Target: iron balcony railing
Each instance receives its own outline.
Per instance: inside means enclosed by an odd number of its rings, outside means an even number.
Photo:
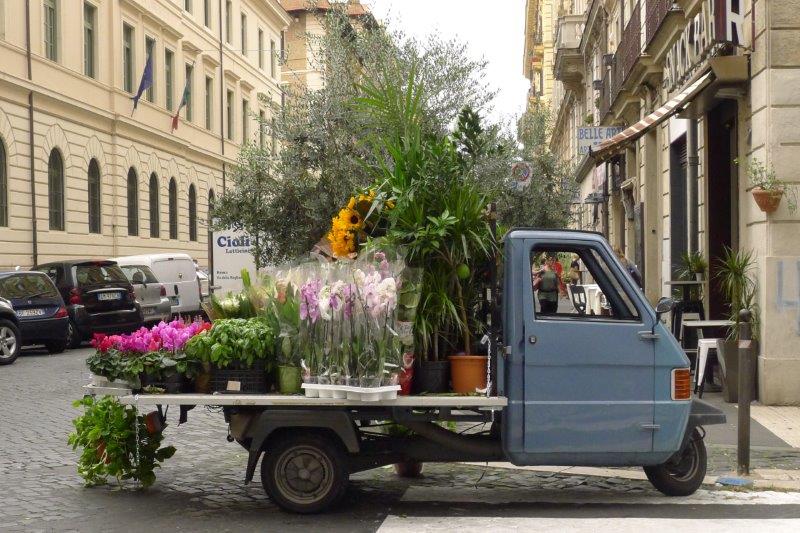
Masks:
[[[645,46],[649,46],[657,33],[662,23],[674,5],[674,0],[647,0],[646,5],[646,15],[645,19],[646,35],[646,42]]]

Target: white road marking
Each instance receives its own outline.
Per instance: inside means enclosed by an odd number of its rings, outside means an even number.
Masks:
[[[497,505],[512,503],[574,504],[645,505],[800,505],[800,492],[777,492],[773,491],[739,492],[724,490],[699,490],[689,497],[668,497],[660,494],[644,495],[606,489],[583,489],[579,488],[565,489],[529,490],[505,488],[471,487],[447,487],[413,486],[406,491],[400,501],[407,502],[477,503]]]
[[[800,526],[800,520],[782,519],[668,519],[646,518],[592,518],[586,519],[534,517],[410,517],[388,516],[378,531],[380,533],[457,531],[461,533],[484,533],[494,531],[561,531],[595,533],[599,531],[610,531],[616,533],[640,533],[644,531],[679,531],[683,533],[720,533],[743,532],[749,533],[796,532]]]

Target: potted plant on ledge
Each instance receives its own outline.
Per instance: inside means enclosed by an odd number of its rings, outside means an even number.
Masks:
[[[758,352],[759,313],[755,299],[757,287],[752,275],[755,262],[752,251],[742,251],[734,252],[731,248],[726,248],[723,256],[719,261],[719,269],[717,273],[717,279],[724,297],[728,303],[730,314],[730,320],[733,324],[726,339],[720,340],[718,344],[721,365],[724,370],[723,391],[725,401],[731,403],[736,402],[738,397],[738,350],[740,315],[740,310],[749,309],[752,314],[751,322],[753,338],[752,351],[751,355]]]
[[[747,167],[750,189],[755,201],[762,212],[772,213],[777,210],[783,197],[786,196],[788,203],[788,209],[793,214],[797,208],[797,197],[795,188],[777,177],[775,170],[771,165],[765,165],[756,158],[752,158]],[[739,164],[738,158],[734,163]]]

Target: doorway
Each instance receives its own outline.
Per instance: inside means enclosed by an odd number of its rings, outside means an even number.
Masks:
[[[738,132],[737,115],[738,107],[736,101],[725,100],[707,113],[706,142],[708,158],[706,197],[706,214],[708,233],[709,267],[709,317],[713,319],[728,318],[729,310],[716,275],[719,271],[719,261],[724,255],[725,247],[738,250],[738,168],[734,161],[738,156]]]

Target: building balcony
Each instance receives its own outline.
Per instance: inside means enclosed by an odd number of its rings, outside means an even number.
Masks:
[[[676,0],[674,3],[682,10],[683,10],[687,19],[688,19],[696,15],[700,10],[702,6],[703,0]]]
[[[554,75],[556,79],[565,82],[578,82],[583,78],[584,60],[580,50],[580,45],[585,23],[585,14],[561,16],[558,20],[555,38],[556,55],[554,63]]]
[[[673,42],[679,33],[683,30],[684,22],[683,10],[673,0],[648,0],[646,4],[645,25],[645,50],[650,56],[659,57],[665,53],[668,45]]]

